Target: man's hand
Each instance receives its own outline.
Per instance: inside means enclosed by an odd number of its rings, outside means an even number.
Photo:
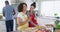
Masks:
[[[15,10],[13,10],[14,14],[13,15],[17,14],[16,13]]]

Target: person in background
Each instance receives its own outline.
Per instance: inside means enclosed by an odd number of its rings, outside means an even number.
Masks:
[[[15,12],[14,8],[11,6],[10,6],[8,1],[5,1],[6,6],[4,7],[3,8],[3,16],[4,16],[6,20],[5,19],[6,27],[7,32],[9,32],[13,31],[13,24]]]
[[[18,7],[18,12],[19,12],[17,16],[17,18],[18,30],[24,30],[24,29],[28,28],[28,22],[30,21],[30,17],[29,19],[26,14],[27,8],[27,4],[25,3],[20,3]]]
[[[38,26],[37,19],[36,21],[35,13],[34,9],[36,8],[36,4],[37,3],[33,2],[30,7],[30,11],[27,11],[28,18],[29,17],[31,17],[31,21],[29,23],[29,27],[33,27]]]

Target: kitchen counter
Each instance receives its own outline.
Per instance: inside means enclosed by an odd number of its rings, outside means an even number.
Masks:
[[[42,31],[46,31],[45,27],[43,30],[43,28],[41,29],[35,28],[37,27],[33,27],[31,28],[26,28],[25,30],[21,30],[13,31],[11,32],[37,32],[38,30]],[[52,31],[54,30],[50,29],[51,32],[54,32]]]
[[[37,17],[37,21],[39,25],[49,24],[53,24],[54,26],[56,18],[55,17],[51,17],[45,16],[47,17],[43,16],[45,17]]]
[[[36,32],[38,29],[36,27],[32,27],[30,28],[26,28],[25,30],[21,30],[13,31],[14,32]]]
[[[5,21],[5,17],[4,17],[0,19],[0,21]],[[17,17],[14,17],[15,21]]]
[[[0,18],[0,21],[4,21],[6,20],[2,18],[1,20]]]
[[[57,19],[55,17],[37,17],[37,21],[39,25],[44,26],[44,24],[54,24],[55,21]],[[5,27],[5,19],[0,19],[0,25],[3,25],[0,27],[2,29],[3,27]],[[16,17],[14,21],[14,31],[16,31]],[[0,31],[3,31],[4,30],[5,32],[6,28],[4,28],[3,30]],[[5,30],[4,29],[5,29]]]

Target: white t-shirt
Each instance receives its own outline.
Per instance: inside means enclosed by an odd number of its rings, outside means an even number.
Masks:
[[[22,13],[24,12],[19,12],[21,13],[18,13],[17,17],[19,17],[22,21],[23,22],[27,20],[28,19],[26,14]],[[22,30],[28,28],[28,21],[27,23],[21,26],[18,26],[18,30]]]
[[[27,17],[28,19],[27,15],[22,12],[18,13],[17,17],[21,18],[22,22],[26,21]]]

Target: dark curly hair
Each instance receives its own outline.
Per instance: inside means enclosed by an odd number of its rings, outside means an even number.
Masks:
[[[34,2],[30,5],[33,6],[34,6],[35,9],[36,7],[36,3]]]
[[[18,12],[22,12],[23,10],[23,5],[25,4],[27,7],[27,4],[26,3],[20,3],[18,6]]]

